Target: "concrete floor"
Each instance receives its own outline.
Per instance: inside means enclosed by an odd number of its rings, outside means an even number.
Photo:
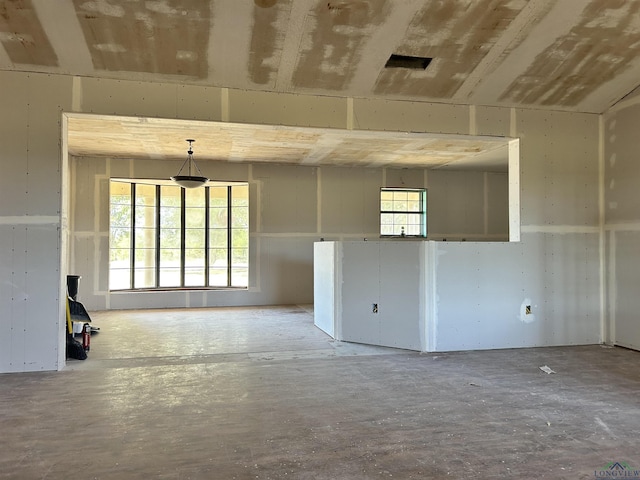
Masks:
[[[373,479],[506,478],[593,479],[610,462],[626,462],[632,467],[640,467],[640,352],[596,346],[427,354],[335,342],[314,327],[309,308],[286,307],[100,312],[91,315],[102,331],[94,337],[87,361],[70,361],[63,372],[0,375],[0,478],[41,479]],[[545,374],[538,367],[547,365],[558,373]]]

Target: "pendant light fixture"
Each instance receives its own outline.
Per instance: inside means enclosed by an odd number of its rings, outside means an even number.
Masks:
[[[193,157],[192,143],[196,141],[193,138],[185,140],[189,143],[188,156],[184,163],[182,165],[176,176],[169,177],[173,181],[184,188],[196,188],[204,185],[210,180],[203,176]],[[181,175],[182,170],[188,163],[188,175]],[[192,175],[192,166],[196,170],[199,175]]]

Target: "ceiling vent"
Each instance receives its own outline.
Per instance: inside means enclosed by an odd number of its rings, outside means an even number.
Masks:
[[[404,68],[418,70],[425,70],[432,60],[432,58],[426,57],[409,56],[403,55],[392,54],[387,61],[384,68]]]

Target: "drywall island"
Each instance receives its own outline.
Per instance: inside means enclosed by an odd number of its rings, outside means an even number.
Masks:
[[[565,258],[577,258],[583,263],[585,271],[596,268],[598,244],[586,237],[570,251],[559,247],[554,243],[533,237],[527,242],[444,242],[405,239],[357,241],[315,242],[314,247],[314,324],[337,340],[400,348],[425,352],[593,344],[601,342],[596,300],[590,293],[598,290],[591,275],[577,275],[569,285],[558,272]],[[541,256],[555,258],[545,269],[536,268]]]

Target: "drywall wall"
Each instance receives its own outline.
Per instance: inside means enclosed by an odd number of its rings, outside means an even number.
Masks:
[[[61,253],[60,247],[65,226],[61,221],[61,112],[71,107],[71,79],[67,77],[1,72],[0,78],[0,163],[2,170],[0,177],[0,372],[56,370],[64,354],[64,344],[61,340],[64,325],[62,292],[60,263]]]
[[[475,243],[429,242],[434,271],[433,293],[431,297],[435,303],[430,308],[436,315],[428,317],[428,326],[434,330],[432,351],[442,351],[589,344],[600,343],[599,298],[592,293],[599,289],[598,235],[579,234],[525,234],[522,243]],[[566,273],[569,268],[574,272],[570,276]]]
[[[600,343],[599,298],[591,294],[599,288],[599,237],[589,234],[526,234],[522,243],[417,241],[408,240],[329,242],[316,244],[317,277],[322,286],[315,298],[315,324],[339,340],[424,351],[447,351],[589,344]],[[566,267],[575,263],[577,275],[569,280],[565,276]],[[570,249],[563,241],[567,235],[573,236]]]
[[[478,172],[439,172],[414,169],[410,171],[378,168],[313,167],[266,164],[236,164],[199,161],[199,166],[215,180],[249,181],[250,185],[250,275],[248,291],[163,292],[110,292],[108,288],[109,177],[166,179],[180,169],[180,161],[71,157],[71,255],[70,272],[82,276],[78,299],[90,310],[134,308],[164,308],[168,307],[313,303],[313,243],[320,239],[379,238],[379,191],[382,186],[428,186],[428,234],[434,238],[488,240],[508,238],[507,197],[507,175]],[[490,231],[488,218],[501,218],[501,224],[494,223],[494,231]]]
[[[424,300],[424,265],[421,252],[427,242],[409,239],[381,241],[317,242],[314,247],[314,258],[316,286],[314,300],[314,324],[336,339],[345,341],[421,351],[427,349],[424,340],[425,319]]]
[[[73,256],[76,251],[82,251],[81,258],[99,265],[106,249],[102,225],[86,231],[74,227],[74,236],[69,238],[69,264],[63,251],[68,225],[76,220],[66,217],[65,208],[74,206],[75,199],[63,203],[66,194],[63,190],[69,174],[62,150],[63,112],[130,115],[208,120],[278,123],[344,128],[501,135],[521,139],[521,209],[523,233],[552,235],[560,251],[575,251],[576,233],[599,237],[599,123],[597,115],[528,110],[447,105],[374,99],[354,99],[248,92],[210,87],[187,87],[158,83],[83,78],[61,75],[0,72],[1,142],[0,160],[5,173],[0,177],[0,313],[0,372],[63,368],[64,327],[63,298],[66,273],[88,274]],[[317,232],[291,235],[307,241],[293,254],[294,260],[304,251],[311,266],[312,242],[321,231],[329,239],[358,238],[362,231],[345,234],[332,223],[335,219],[316,206]],[[156,294],[151,304],[241,304],[242,292],[196,292],[179,299],[172,294]],[[583,273],[581,261],[567,255],[561,275],[569,283]],[[110,161],[110,175],[127,176],[133,171],[130,160]],[[539,270],[551,260],[545,251],[534,248],[532,264]],[[566,303],[559,322],[583,313],[576,303]],[[317,178],[316,194],[323,198],[334,191],[323,184],[324,171]],[[109,299],[119,309],[135,303],[132,297]],[[284,299],[283,290],[277,290],[272,297],[255,293],[255,300]],[[89,282],[97,293],[105,286],[104,280],[98,275]],[[99,308],[110,306],[98,294],[89,298]],[[36,251],[45,264],[31,264],[29,256]],[[306,300],[312,297],[312,275],[309,269]],[[259,196],[262,183],[254,179],[251,189]],[[256,288],[273,288],[263,282],[261,272]],[[261,241],[255,243],[257,256],[266,247]],[[95,212],[95,195],[89,205],[79,204]],[[279,234],[270,233],[275,252]],[[262,233],[262,226],[256,217],[255,233]],[[633,291],[618,290],[618,295],[636,295]],[[602,288],[588,293],[599,299]],[[97,195],[102,195],[103,184],[99,182]],[[590,277],[587,286],[597,284]],[[87,295],[83,281],[81,295]],[[523,244],[531,237],[523,234]],[[26,244],[28,252],[18,250]],[[337,223],[346,225],[347,217]],[[378,231],[365,225],[364,230]],[[498,257],[503,251],[492,251]]]
[[[336,261],[336,243],[323,241],[314,243],[314,324],[323,331],[332,337],[336,339],[336,322],[339,315],[337,311],[339,303],[336,298],[340,298],[337,279],[340,274],[340,266]]]
[[[604,194],[603,205],[607,246],[607,311],[611,323],[607,333],[610,340],[615,344],[640,350],[640,297],[637,292],[640,281],[640,191],[640,164],[637,159],[640,146],[637,127],[640,122],[640,103],[634,98],[620,104],[605,115],[603,121],[603,132],[604,152],[603,156],[604,178]]]

